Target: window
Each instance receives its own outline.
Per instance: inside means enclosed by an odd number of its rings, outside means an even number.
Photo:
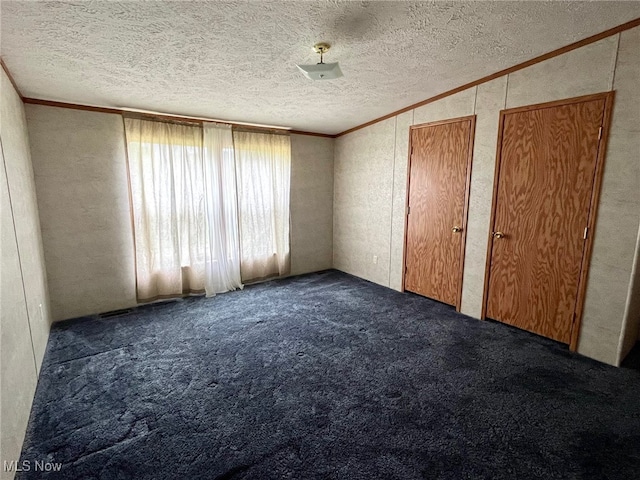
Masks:
[[[198,125],[170,123],[125,118],[127,140],[129,176],[135,241],[137,292],[139,301],[148,301],[158,298],[205,292],[210,295],[242,287],[241,280],[252,281],[289,272],[289,233],[290,140],[288,136],[248,132],[231,132],[230,127],[209,123]]]

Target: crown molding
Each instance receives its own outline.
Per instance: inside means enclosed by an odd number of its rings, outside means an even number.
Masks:
[[[13,87],[20,98],[24,101],[24,98],[21,93],[14,79],[4,61],[1,56],[0,59],[0,65],[4,71]]]
[[[281,130],[293,134],[313,136],[328,138],[337,138],[367,127],[403,113],[442,99],[468,89],[520,70],[598,41],[636,27],[640,26],[640,17],[625,23],[531,59],[494,73],[442,93],[346,130],[337,134],[329,134],[273,127],[268,130]],[[24,97],[4,61],[0,56],[0,64],[17,93],[25,104],[32,104],[105,113],[120,114],[130,113],[130,110],[54,101],[43,99]],[[150,117],[162,117],[166,119],[173,119],[179,121],[207,121],[203,119],[195,119],[191,117],[175,115],[149,114]],[[246,128],[251,126],[246,124],[216,120],[210,120]]]
[[[357,126],[346,130],[336,135],[337,138],[369,126],[422,106],[442,99],[468,89],[520,70],[571,51],[601,40],[627,30],[640,26],[640,17],[633,20],[560,48],[533,58],[529,60],[499,71],[463,85],[424,100]]]

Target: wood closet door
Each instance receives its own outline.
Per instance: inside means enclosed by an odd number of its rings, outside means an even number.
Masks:
[[[472,145],[475,117],[467,117],[411,128],[411,145],[405,266],[405,289],[459,307],[460,303],[464,246],[466,231],[466,209]]]
[[[579,287],[592,194],[594,185],[601,128],[604,116],[605,98],[564,105],[503,113],[498,176],[490,262],[486,316],[565,343],[570,342]]]

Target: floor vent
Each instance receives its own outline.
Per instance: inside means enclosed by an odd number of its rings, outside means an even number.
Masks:
[[[134,311],[130,308],[126,309],[123,309],[111,311],[99,314],[99,318],[110,318],[120,316]]]

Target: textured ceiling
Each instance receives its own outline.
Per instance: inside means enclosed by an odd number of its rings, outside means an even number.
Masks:
[[[45,2],[3,0],[0,4],[1,32],[0,52],[24,96],[108,107],[125,107],[282,126],[323,133],[337,133],[416,102],[594,34],[640,16],[640,2],[441,2],[243,1],[115,2],[111,1]],[[296,69],[295,64],[317,62],[312,44],[325,40],[333,45],[325,61],[339,61],[345,77],[333,81],[311,82]]]

